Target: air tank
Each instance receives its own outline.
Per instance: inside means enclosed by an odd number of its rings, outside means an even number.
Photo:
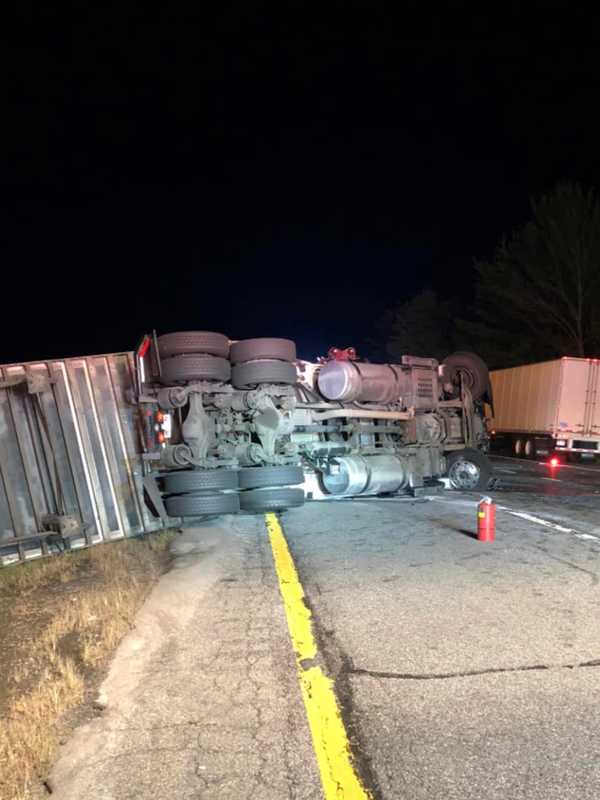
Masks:
[[[333,462],[336,470],[323,474],[322,480],[325,490],[330,494],[340,496],[373,495],[394,492],[406,487],[409,481],[408,472],[402,459],[391,455],[381,455],[367,456],[351,455],[337,457]]]
[[[402,367],[398,365],[383,364],[358,363],[350,361],[330,361],[323,366],[318,375],[318,387],[321,394],[328,400],[347,402],[354,401],[384,403],[396,402],[402,393],[404,378]]]

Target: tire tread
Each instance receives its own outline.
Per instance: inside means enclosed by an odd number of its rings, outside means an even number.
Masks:
[[[207,331],[182,331],[164,334],[158,337],[158,347],[161,358],[167,358],[178,355],[187,354],[205,354],[217,356],[223,358],[229,358],[229,338],[223,334]]]
[[[185,494],[172,496],[165,499],[165,504],[168,515],[175,517],[198,516],[237,513],[240,509],[239,495],[235,493],[216,493],[214,494]]]

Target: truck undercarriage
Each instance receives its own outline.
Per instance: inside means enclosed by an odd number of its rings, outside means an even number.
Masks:
[[[335,351],[335,355],[318,363],[298,361],[293,341],[268,338],[231,342],[220,334],[200,331],[145,336],[136,355],[137,393],[147,501],[155,514],[177,516],[280,510],[302,504],[309,485],[322,495],[348,497],[402,492],[417,494],[439,485],[444,476],[452,488],[485,490],[490,476],[483,408],[488,383],[486,366],[471,353],[456,353],[440,365],[433,359],[403,356],[400,364],[374,364],[357,361],[352,351]]]

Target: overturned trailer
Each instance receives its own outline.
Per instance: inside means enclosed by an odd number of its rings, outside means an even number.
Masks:
[[[280,510],[303,504],[306,495],[347,497],[405,492],[415,495],[439,486],[444,476],[452,489],[485,490],[491,474],[483,414],[483,402],[490,397],[487,366],[473,353],[454,353],[440,365],[435,359],[403,356],[399,364],[376,364],[361,362],[351,357],[333,358],[316,363],[297,360],[295,344],[287,339],[261,338],[232,342],[222,334],[200,331],[145,336],[136,354],[136,397],[141,421],[146,499],[153,512],[161,517]]]

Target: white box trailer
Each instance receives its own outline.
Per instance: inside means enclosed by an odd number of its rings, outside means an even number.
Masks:
[[[532,458],[563,452],[589,458],[600,453],[600,403],[597,398],[600,379],[600,359],[564,357],[556,360],[494,371],[490,373],[494,402],[492,432],[492,448],[498,450],[510,450],[516,456]]]

